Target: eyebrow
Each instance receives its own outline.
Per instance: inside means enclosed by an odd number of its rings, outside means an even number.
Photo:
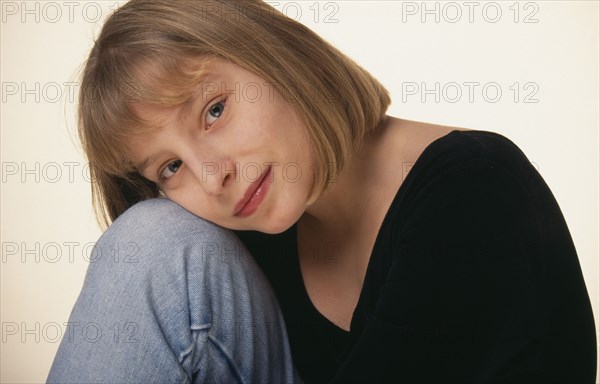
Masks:
[[[206,98],[205,103],[210,102],[206,96],[205,91],[207,91],[206,84],[214,82],[215,75],[210,72],[206,72],[202,79],[198,84],[195,89],[190,96],[182,105],[182,107],[178,114],[177,119],[181,121],[188,116],[192,108],[196,101],[199,97]],[[215,93],[215,90],[211,89],[211,93]],[[222,90],[217,90],[218,93]]]
[[[201,90],[195,90],[191,95],[182,105],[181,109],[177,115],[177,121],[181,121],[188,116],[192,108],[192,107],[198,98],[203,92],[199,91]],[[202,86],[204,85],[204,80],[199,84]]]
[[[143,176],[144,176],[144,171],[152,164],[156,161],[156,159],[162,155],[162,153],[158,153],[158,154],[153,155],[143,160],[137,167],[138,173]]]

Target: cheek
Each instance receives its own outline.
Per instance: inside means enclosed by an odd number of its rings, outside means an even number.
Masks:
[[[202,190],[198,190],[192,183],[185,184],[185,183],[175,190],[167,192],[167,197],[190,212],[198,216],[208,219],[211,215],[210,208],[211,208],[209,204],[204,203]]]

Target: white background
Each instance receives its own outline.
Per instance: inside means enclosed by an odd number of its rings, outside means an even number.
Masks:
[[[597,320],[599,313],[599,5],[598,1],[468,2],[336,1],[272,1],[271,5],[315,30],[379,78],[389,88],[394,102],[388,114],[407,119],[492,131],[505,135],[522,149],[553,191],[569,226],[578,254]],[[104,17],[121,3],[115,1],[83,2],[1,1],[1,154],[2,172],[1,195],[1,314],[2,332],[0,378],[2,382],[44,382],[71,309],[80,290],[88,263],[89,246],[101,235],[91,211],[90,190],[85,164],[75,133],[74,111],[79,69],[85,59]]]

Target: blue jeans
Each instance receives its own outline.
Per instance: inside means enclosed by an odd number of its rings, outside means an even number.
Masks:
[[[83,287],[74,307],[47,380],[51,383],[268,383],[278,384],[301,382],[293,366],[284,320],[269,283],[245,247],[233,232],[195,216],[164,197],[138,203],[119,217],[100,238],[93,249]]]

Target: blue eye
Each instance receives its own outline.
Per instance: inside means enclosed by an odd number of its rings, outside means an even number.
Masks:
[[[167,165],[162,171],[160,175],[161,180],[166,180],[173,176],[178,170],[183,162],[180,160],[175,160]]]
[[[206,117],[206,122],[208,126],[212,125],[223,113],[225,108],[225,99],[214,104],[208,109]]]

